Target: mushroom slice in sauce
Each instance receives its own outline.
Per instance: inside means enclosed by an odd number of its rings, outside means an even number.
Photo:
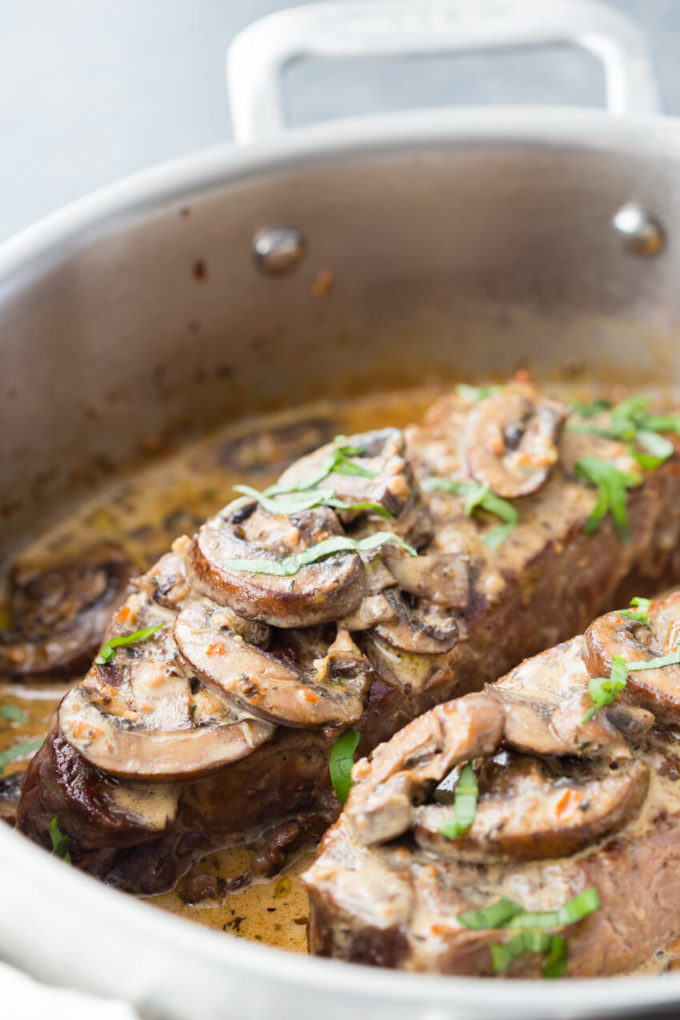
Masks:
[[[218,770],[249,755],[272,735],[274,727],[225,702],[205,720],[199,712],[189,713],[189,683],[186,679],[186,714],[183,727],[165,730],[144,728],[145,715],[114,690],[95,683],[76,686],[62,701],[58,715],[59,726],[66,740],[91,764],[115,776],[142,780],[195,778]]]
[[[87,550],[76,560],[56,565],[23,565],[14,569],[10,578],[10,629],[0,635],[0,671],[22,676],[53,672],[74,674],[87,665],[100,642],[113,610],[123,598],[132,567],[129,559],[119,547],[111,544],[102,544]]]
[[[680,714],[680,663],[636,671],[634,662],[652,660],[676,651],[680,638],[680,593],[676,593],[661,604],[653,603],[648,610],[649,626],[614,612],[605,615],[594,621],[586,631],[587,663],[592,677],[608,677],[611,673],[613,655],[622,657],[628,665],[627,687],[619,693],[618,699],[651,711],[661,723],[677,724]]]
[[[186,574],[185,555],[192,542],[187,536],[181,536],[173,542],[172,551],[163,555],[153,567],[136,581],[139,590],[144,592],[159,606],[175,611],[184,604],[191,595],[191,588]]]
[[[392,621],[380,622],[375,625],[375,632],[382,638],[398,649],[418,654],[437,654],[449,651],[454,647],[458,639],[458,626],[455,618],[451,613],[440,606],[421,600],[417,606],[410,607],[397,590],[384,592],[384,598],[393,608],[396,619]]]
[[[200,529],[188,554],[187,564],[189,576],[196,589],[216,602],[227,606],[240,616],[280,627],[306,627],[335,620],[353,611],[359,603],[364,592],[365,574],[361,557],[355,552],[338,553],[321,562],[301,567],[296,573],[288,576],[260,573],[248,573],[225,564],[226,559],[277,561],[342,532],[337,516],[328,507],[317,507],[291,516],[271,514],[247,499],[238,499]]]
[[[576,780],[563,778],[557,781],[546,775],[534,759],[517,759],[505,768],[499,791],[492,787],[480,796],[473,825],[464,836],[454,839],[445,838],[440,831],[451,816],[451,806],[437,804],[421,806],[415,812],[415,839],[420,846],[443,857],[482,862],[496,857],[526,860],[567,856],[576,853],[603,837],[617,832],[637,814],[646,795],[649,782],[649,770],[643,762],[631,762],[614,774]]]
[[[424,598],[436,605],[450,608],[465,609],[469,601],[469,574],[470,562],[468,554],[429,551],[416,557],[409,556],[405,550],[395,547],[385,551],[385,563],[396,580],[401,590],[419,598]]]
[[[337,497],[347,503],[354,504],[369,502],[380,505],[394,517],[398,518],[412,497],[413,475],[409,462],[404,459],[405,443],[402,431],[395,428],[386,428],[348,437],[342,441],[345,448],[358,451],[348,455],[349,462],[360,470],[356,473],[345,473],[342,466],[326,476],[317,484],[334,490]],[[334,453],[334,444],[329,444],[297,461],[282,474],[277,487],[304,487],[305,483],[319,475]],[[347,523],[356,518],[362,511],[339,511],[340,519]]]
[[[345,815],[357,840],[366,845],[389,841],[411,828],[415,805],[423,801],[433,783],[438,782],[458,763],[493,753],[498,747],[502,739],[505,714],[499,702],[483,694],[471,694],[462,699],[437,706],[403,728],[388,742],[379,746],[370,759],[362,759],[355,765],[352,773],[354,782],[345,809]]]
[[[569,411],[568,406],[561,401],[544,397],[532,384],[514,383],[498,390],[482,400],[470,413],[463,437],[468,467],[472,477],[501,497],[511,499],[531,494],[541,487],[559,456],[558,443],[560,433]]]
[[[284,643],[279,655],[253,646],[232,629],[220,606],[204,599],[193,603],[180,613],[175,626],[175,638],[184,657],[208,685],[219,690],[254,714],[294,727],[333,725],[347,726],[355,722],[363,713],[364,693],[370,681],[370,667],[346,631],[340,630],[335,641],[316,657],[311,656],[302,668],[295,660],[300,656],[295,644],[306,640],[302,634],[287,639],[285,632],[279,636]],[[286,639],[294,644],[285,645]]]

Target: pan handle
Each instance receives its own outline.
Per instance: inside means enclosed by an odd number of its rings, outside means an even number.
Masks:
[[[227,78],[235,140],[242,145],[282,134],[286,129],[281,93],[281,74],[286,65],[299,58],[413,55],[498,49],[568,42],[588,50],[600,60],[604,69],[608,110],[615,115],[650,113],[658,111],[656,82],[644,39],[633,21],[606,5],[590,0],[547,0],[529,4],[524,0],[330,0],[278,11],[251,24],[234,39],[227,53]]]

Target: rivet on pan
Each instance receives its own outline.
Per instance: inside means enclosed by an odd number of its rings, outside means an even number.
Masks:
[[[253,258],[260,271],[267,275],[284,275],[295,269],[303,260],[306,254],[307,247],[305,237],[298,228],[287,226],[277,226],[259,231],[255,236],[253,242]]]
[[[666,237],[663,228],[658,220],[642,206],[634,202],[630,202],[623,205],[614,216],[612,222],[614,229],[622,240],[626,249],[630,252],[642,256],[649,256],[657,254],[665,247]]]

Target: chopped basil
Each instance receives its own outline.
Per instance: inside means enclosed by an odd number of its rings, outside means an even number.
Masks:
[[[471,910],[458,915],[456,919],[464,928],[472,930],[486,930],[504,927],[512,919],[523,912],[523,907],[516,901],[507,897],[501,897],[498,901],[484,908],[477,910]]]
[[[622,657],[613,655],[612,660],[611,674],[609,678],[600,677],[592,678],[589,683],[589,693],[594,706],[586,712],[581,721],[582,725],[586,724],[595,714],[601,708],[613,702],[626,685],[628,674],[628,665]]]
[[[673,453],[675,448],[672,442],[657,433],[665,431],[680,433],[680,416],[653,416],[648,413],[649,398],[642,395],[632,395],[618,404],[612,411],[609,424],[605,425],[571,422],[568,427],[574,431],[584,432],[620,440],[644,447],[643,452],[631,444],[630,453],[643,469],[655,469],[665,462]],[[596,410],[583,416],[589,417],[600,412]]]
[[[458,915],[456,919],[463,927],[474,930],[497,928],[545,929],[566,926],[582,919],[597,910],[601,903],[596,889],[591,887],[566,902],[555,910],[536,912],[528,912],[517,902],[507,897],[502,897],[490,906]]]
[[[575,473],[595,485],[598,491],[596,503],[584,526],[584,533],[589,535],[594,533],[608,512],[610,512],[618,538],[622,542],[628,542],[629,530],[626,502],[626,489],[641,485],[642,479],[637,473],[621,471],[608,462],[595,457],[583,457],[575,463]]]
[[[390,532],[377,532],[365,538],[357,540],[344,536],[333,536],[315,543],[299,553],[290,555],[280,560],[273,559],[223,558],[222,562],[227,568],[249,574],[262,574],[276,576],[290,576],[296,573],[303,567],[325,559],[340,552],[367,552],[389,543],[397,544],[415,558],[418,551],[395,534]]]
[[[62,833],[59,828],[57,816],[52,818],[49,827],[49,833],[52,845],[52,854],[62,859],[67,863],[71,864],[71,856],[69,850],[70,838]]]
[[[319,483],[333,473],[369,477],[375,477],[376,472],[367,469],[355,462],[352,458],[365,453],[365,445],[348,445],[346,436],[338,435],[333,439],[332,450],[318,471],[310,477],[289,485],[278,483],[267,488],[264,493],[267,497],[304,491],[317,487]]]
[[[600,905],[599,896],[596,889],[591,887],[566,902],[555,910],[536,912],[523,912],[514,917],[504,925],[509,928],[532,929],[548,929],[565,926],[575,923],[597,910]]]
[[[680,415],[646,415],[644,423],[646,428],[655,432],[668,432],[680,434]]]
[[[477,508],[484,510],[500,518],[507,523],[491,528],[483,537],[484,544],[491,548],[496,548],[505,541],[517,525],[519,518],[516,508],[509,502],[493,493],[489,488],[474,480],[456,481],[433,477],[427,477],[422,486],[428,491],[439,490],[464,497],[464,508],[467,516],[471,516]]]
[[[651,430],[641,429],[636,432],[636,441],[645,448],[646,452],[631,450],[633,456],[640,466],[647,470],[653,470],[665,462],[673,453],[675,448],[673,443],[665,437]]]
[[[611,401],[601,398],[597,398],[591,402],[587,403],[572,402],[571,406],[575,413],[584,418],[589,418],[608,410],[612,407]]]
[[[478,794],[478,783],[472,765],[468,763],[462,770],[456,784],[453,811],[453,817],[443,824],[440,830],[441,835],[448,839],[458,839],[465,835],[471,827],[475,819]]]
[[[26,712],[25,712],[17,706],[9,703],[8,705],[0,706],[0,716],[16,723],[24,724],[29,722],[29,717]]]
[[[143,628],[134,632],[112,638],[108,640],[101,646],[100,651],[95,660],[95,664],[102,665],[108,663],[115,658],[117,647],[126,646],[146,640],[162,628],[165,624],[160,624],[155,626]]]
[[[470,402],[478,402],[485,399],[493,393],[497,391],[500,387],[491,385],[478,387],[462,383],[455,386],[459,395]]]
[[[273,514],[293,515],[320,505],[325,505],[335,509],[352,511],[369,510],[393,521],[395,517],[381,505],[373,502],[366,502],[355,504],[347,503],[336,497],[335,489],[311,488],[289,493],[276,497],[272,497],[246,485],[235,485],[234,490],[256,500],[264,509]]]
[[[566,902],[555,910],[536,912],[525,911],[519,903],[505,896],[489,907],[457,915],[458,922],[466,928],[476,930],[496,928],[519,929],[510,939],[503,943],[491,944],[492,968],[498,973],[504,972],[514,960],[525,953],[547,953],[543,971],[544,978],[560,978],[566,971],[568,959],[567,945],[564,938],[550,933],[548,929],[571,925],[593,913],[600,907],[600,900],[596,889],[591,887]]]
[[[652,600],[647,598],[639,597],[633,597],[630,601],[630,605],[635,607],[635,609],[625,609],[620,611],[619,615],[632,620],[643,624],[649,626],[650,620],[648,613]]]
[[[354,755],[361,736],[358,731],[347,731],[337,739],[331,748],[329,766],[331,779],[337,798],[342,804],[346,803],[352,784],[351,772],[354,762]]]
[[[13,761],[27,756],[38,749],[43,744],[43,737],[34,739],[18,743],[0,753],[0,777],[4,774],[5,767]]]
[[[515,959],[526,953],[537,953],[546,954],[543,970],[543,978],[550,979],[562,977],[566,972],[568,961],[568,952],[566,940],[560,936],[550,934],[540,931],[519,931],[504,943],[491,945],[492,965],[495,973],[503,973]]]
[[[634,672],[642,670],[655,669],[680,664],[680,643],[675,651],[664,656],[660,656],[648,660],[632,661],[627,663],[629,671]]]

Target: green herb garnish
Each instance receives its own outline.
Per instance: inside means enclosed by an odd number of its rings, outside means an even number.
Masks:
[[[583,457],[576,462],[574,472],[597,487],[597,501],[584,526],[584,533],[589,535],[594,533],[608,512],[610,512],[618,538],[623,543],[628,542],[629,530],[626,500],[626,490],[642,484],[642,477],[636,473],[621,471],[606,461],[593,457]]]
[[[648,414],[649,398],[642,395],[631,395],[617,405],[612,411],[609,424],[605,425],[571,422],[568,427],[573,431],[583,432],[620,440],[643,447],[643,450],[636,449],[634,445],[630,445],[630,453],[644,469],[651,470],[661,466],[673,453],[675,448],[672,442],[658,433],[665,431],[680,433],[680,415],[656,416]],[[589,417],[600,412],[594,410],[584,416]]]
[[[275,576],[290,576],[296,573],[303,567],[323,560],[339,552],[367,552],[389,543],[397,544],[415,558],[418,554],[417,550],[395,534],[390,532],[377,532],[363,539],[355,540],[345,536],[333,536],[315,543],[299,553],[290,555],[280,560],[271,559],[223,558],[222,562],[227,568],[249,574],[263,574]]]
[[[478,791],[478,783],[472,765],[468,763],[462,770],[456,784],[453,811],[453,817],[444,823],[440,830],[441,835],[448,839],[458,839],[465,835],[473,824],[476,814]]]
[[[509,928],[532,929],[548,929],[565,926],[575,923],[597,910],[600,905],[599,896],[596,889],[591,887],[566,902],[555,910],[536,912],[522,912],[511,919],[503,926]]]
[[[602,413],[608,410],[612,407],[611,401],[601,398],[597,398],[591,402],[587,403],[572,402],[571,407],[575,413],[584,418],[589,418]]]
[[[477,910],[471,910],[457,915],[456,920],[465,928],[471,930],[486,930],[505,927],[508,922],[516,916],[522,913],[524,908],[516,901],[508,897],[501,897],[498,901],[484,908]]]
[[[458,915],[457,920],[463,927],[474,930],[497,928],[519,929],[507,942],[490,945],[494,972],[500,973],[506,970],[515,959],[527,952],[547,954],[543,972],[545,978],[562,977],[566,970],[568,959],[566,939],[549,933],[548,929],[571,925],[591,914],[601,906],[597,889],[589,888],[566,902],[560,907],[552,911],[532,912],[526,911],[514,900],[504,897],[488,907]]]
[[[338,435],[333,440],[332,449],[323,464],[315,474],[308,478],[288,485],[279,483],[266,488],[264,495],[268,497],[304,491],[317,487],[319,483],[333,473],[367,477],[375,477],[376,472],[366,469],[351,458],[365,453],[365,446],[361,444],[349,445],[346,436]]]
[[[588,710],[581,720],[582,725],[586,724],[595,714],[601,708],[612,703],[626,686],[628,674],[628,665],[622,657],[613,655],[612,660],[611,674],[609,678],[599,677],[592,678],[589,682],[589,693],[594,705]]]
[[[141,642],[149,638],[164,626],[164,624],[160,624],[155,626],[143,628],[134,632],[109,639],[101,646],[99,654],[94,661],[99,665],[106,664],[115,658],[117,648]]]
[[[563,937],[540,931],[519,931],[506,942],[498,944],[492,944],[490,948],[494,972],[501,973],[505,971],[515,959],[526,953],[535,953],[546,954],[543,970],[543,976],[546,980],[562,977],[566,972],[568,961],[568,951],[566,941]]]
[[[463,383],[456,385],[456,390],[461,397],[471,402],[478,402],[486,398],[498,390],[501,387],[490,385],[478,387]]]
[[[455,481],[434,477],[424,479],[423,486],[427,491],[437,490],[464,497],[465,514],[470,517],[478,507],[500,518],[507,523],[492,528],[483,537],[484,544],[491,548],[496,548],[505,541],[517,525],[519,518],[516,508],[509,502],[493,493],[489,488],[474,480],[462,481]]]
[[[659,656],[649,660],[632,661],[627,663],[629,671],[634,672],[642,670],[655,669],[680,664],[680,643],[676,651],[663,656]]]
[[[347,731],[337,739],[331,748],[329,766],[331,779],[337,798],[343,805],[346,801],[352,786],[351,773],[354,762],[354,755],[361,736],[358,731]]]
[[[43,738],[37,738],[31,740],[18,743],[0,753],[0,777],[4,774],[5,767],[13,761],[24,757],[36,751],[43,744]]]
[[[620,611],[619,615],[632,620],[643,624],[649,626],[650,620],[648,613],[652,600],[647,598],[639,597],[633,597],[630,601],[630,605],[635,607],[635,609],[625,609]]]
[[[301,490],[276,497],[271,497],[266,494],[246,485],[235,485],[234,490],[255,500],[266,510],[273,514],[282,514],[290,516],[320,505],[328,506],[335,509],[352,511],[369,510],[393,521],[395,516],[379,504],[372,502],[366,502],[355,504],[348,503],[336,497],[335,489],[312,488]]]
[[[21,724],[29,723],[29,717],[26,712],[25,712],[17,706],[9,703],[8,705],[0,706],[0,716],[9,720]]]
[[[62,834],[59,827],[57,816],[52,818],[49,827],[49,833],[52,845],[52,854],[62,859],[67,863],[71,864],[71,856],[69,851],[70,839],[67,835]]]

